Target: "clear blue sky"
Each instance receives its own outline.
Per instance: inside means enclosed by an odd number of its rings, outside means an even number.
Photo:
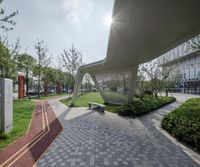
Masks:
[[[85,63],[89,63],[95,61],[100,60],[106,57],[107,43],[108,43],[109,27],[105,25],[105,18],[107,15],[112,13],[113,0],[4,0],[3,5],[7,14],[11,11],[18,10],[19,14],[15,19],[17,23],[13,31],[8,31],[8,38],[10,42],[15,42],[19,36],[23,52],[27,47],[27,52],[34,56],[36,56],[34,45],[38,39],[43,39],[48,46],[51,54],[55,61],[62,51],[64,49],[68,49],[72,43],[83,53],[83,59]]]

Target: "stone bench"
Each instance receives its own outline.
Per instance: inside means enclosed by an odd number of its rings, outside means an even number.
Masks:
[[[89,109],[91,109],[92,106],[95,106],[99,108],[102,113],[103,111],[104,113],[105,105],[93,102],[88,102]]]

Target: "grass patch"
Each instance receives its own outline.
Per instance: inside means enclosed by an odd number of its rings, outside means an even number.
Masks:
[[[103,104],[104,104],[104,102],[101,96],[98,92],[89,92],[91,93],[87,93],[79,96],[77,99],[75,107],[87,107],[88,105],[88,103],[89,101],[98,103]],[[110,104],[105,104],[106,106],[105,110],[108,111],[113,112],[117,112],[117,108],[120,106],[116,105]],[[71,98],[66,98],[68,99],[61,100],[61,102],[68,106],[70,106],[71,102]]]
[[[131,104],[127,105],[119,106],[121,105],[107,104],[108,103],[105,104],[106,106],[105,110],[111,112],[117,113],[124,116],[137,116],[142,115],[155,110],[156,109],[173,101],[175,101],[175,98],[173,97],[165,97],[161,98],[161,97],[157,99],[152,97],[146,96],[142,102],[139,98],[134,98],[134,100]],[[102,98],[98,92],[90,92],[92,93],[87,93],[78,97],[76,103],[76,107],[86,107],[88,106],[88,102],[90,101],[98,103],[103,104],[104,102]],[[66,98],[68,99],[61,100],[61,102],[68,106],[70,106],[71,102],[71,98]]]
[[[46,95],[48,96],[42,95],[40,96],[39,100],[47,100],[57,98],[63,97],[68,95],[70,95],[65,92],[63,92],[59,94],[54,93]],[[38,96],[34,96],[32,97],[30,98],[32,99],[38,99]]]
[[[200,152],[200,98],[193,98],[188,100],[179,107],[172,112],[165,116],[161,124],[162,128],[166,130],[168,132],[173,136],[184,143],[191,146],[193,148],[199,152]]]
[[[32,114],[33,111],[35,106],[35,102],[27,100],[17,100],[13,102],[13,130],[9,133],[8,134],[0,133],[0,149],[2,149],[3,148],[25,134],[28,128],[29,124]]]

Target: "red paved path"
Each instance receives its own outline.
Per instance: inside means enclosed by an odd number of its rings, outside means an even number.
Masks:
[[[33,166],[35,163],[46,150],[49,146],[55,139],[62,130],[62,127],[56,116],[48,103],[49,102],[43,102],[39,101],[41,102],[37,102],[35,111],[34,111],[31,123],[30,128],[27,134],[26,134],[15,142],[5,148],[5,149],[0,151],[0,167],[9,166],[17,167],[20,166],[27,166],[25,167]]]

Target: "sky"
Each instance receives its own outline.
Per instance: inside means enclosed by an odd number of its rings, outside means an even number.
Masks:
[[[64,49],[68,50],[73,43],[78,50],[82,52],[83,56],[83,63],[89,63],[100,60],[106,57],[107,46],[108,42],[109,30],[109,26],[105,24],[107,17],[112,14],[113,0],[4,0],[2,5],[6,13],[18,10],[19,14],[14,19],[17,23],[13,31],[8,31],[8,39],[11,43],[15,42],[18,37],[20,40],[21,52],[26,52],[36,57],[36,54],[34,46],[38,39],[43,40],[47,45],[49,49],[49,55],[54,59],[52,62],[52,66],[57,65],[58,55],[59,57]]]

